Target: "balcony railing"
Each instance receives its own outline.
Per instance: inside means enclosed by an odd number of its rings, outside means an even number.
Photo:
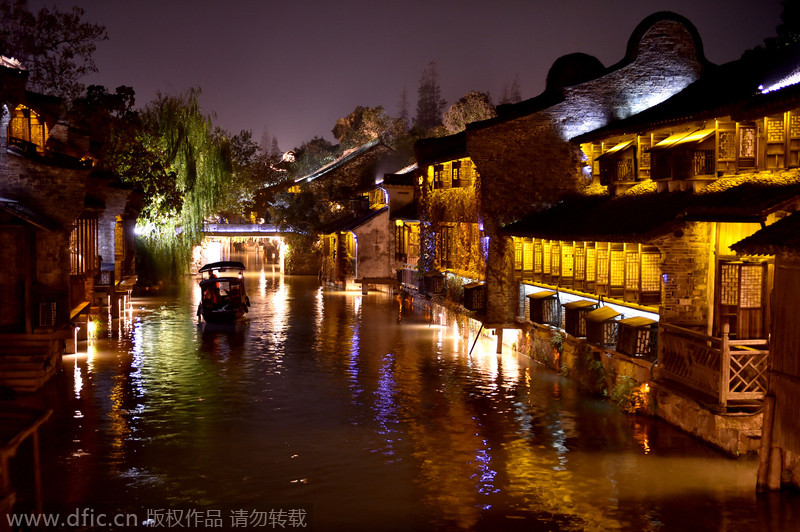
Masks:
[[[661,368],[665,377],[686,385],[715,399],[721,407],[727,407],[728,403],[734,401],[762,400],[766,392],[769,350],[767,340],[730,340],[727,324],[721,339],[665,323],[659,323],[659,343],[658,364]]]

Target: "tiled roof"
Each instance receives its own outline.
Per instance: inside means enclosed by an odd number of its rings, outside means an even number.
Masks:
[[[757,255],[775,255],[781,252],[794,255],[800,254],[800,212],[796,212],[760,230],[754,234],[731,246],[737,253]]]
[[[318,232],[321,234],[329,234],[339,232],[343,232],[352,231],[378,215],[388,210],[388,206],[385,206],[378,209],[371,210],[363,215],[357,216],[349,215],[330,222],[321,227]]]
[[[598,195],[580,195],[569,197],[549,209],[534,214],[505,228],[504,233],[511,235],[536,237],[563,240],[581,240],[643,242],[674,230],[685,207],[687,192],[657,193],[647,182],[616,197]]]
[[[49,218],[45,215],[17,201],[0,197],[0,209],[9,213],[35,226],[48,231],[55,231],[61,228],[59,223]]]
[[[320,178],[346,166],[353,163],[367,154],[378,152],[376,155],[380,156],[391,149],[379,140],[375,140],[349,151],[342,156],[328,164],[307,175],[297,179],[295,183],[310,182]]]
[[[433,164],[457,159],[467,157],[466,132],[462,132],[444,137],[434,137],[417,140],[414,145],[414,150],[418,165],[422,167]]]
[[[685,218],[689,220],[700,220],[742,222],[759,222],[764,220],[768,214],[797,201],[800,196],[800,173],[797,169],[778,173],[764,172],[725,176],[718,179],[697,193],[687,210]]]
[[[684,221],[761,222],[769,214],[800,200],[800,171],[794,170],[774,174],[768,172],[722,177],[699,192],[657,192],[657,183],[650,181],[640,183],[618,196],[584,194],[568,197],[559,203],[505,227],[504,232],[509,235],[566,240],[582,240],[644,242],[678,229]]]

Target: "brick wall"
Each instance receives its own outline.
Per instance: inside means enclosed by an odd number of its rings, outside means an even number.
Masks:
[[[710,306],[713,302],[708,298],[713,291],[709,283],[710,268],[713,268],[712,247],[713,225],[708,222],[692,222],[685,224],[683,231],[655,242],[662,254],[661,270],[663,275],[662,301],[660,311],[661,319],[668,323],[705,329],[709,324]]]

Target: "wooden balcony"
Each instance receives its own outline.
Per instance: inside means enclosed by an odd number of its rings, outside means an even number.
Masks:
[[[659,323],[658,365],[665,377],[685,385],[708,396],[724,409],[731,403],[744,403],[762,400],[766,394],[769,350],[767,339],[743,340],[730,340],[726,324],[722,338],[717,338],[669,324]]]

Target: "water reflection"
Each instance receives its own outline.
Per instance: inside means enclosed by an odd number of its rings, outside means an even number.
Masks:
[[[497,353],[494,339],[475,339],[476,330],[443,327],[383,294],[323,291],[313,278],[285,278],[257,268],[246,276],[252,307],[245,325],[215,330],[196,323],[196,288],[189,283],[175,294],[135,301],[137,310],[112,325],[117,334],[96,340],[91,354],[65,358],[64,379],[56,391],[58,412],[44,434],[46,500],[90,504],[108,502],[116,508],[181,507],[229,509],[312,502],[314,525],[320,529],[477,529],[520,528],[538,530],[754,530],[774,518],[781,524],[798,510],[796,500],[762,508],[754,497],[755,463],[724,458],[686,435],[650,419],[625,417],[606,403],[586,397],[570,383],[523,358]]]

